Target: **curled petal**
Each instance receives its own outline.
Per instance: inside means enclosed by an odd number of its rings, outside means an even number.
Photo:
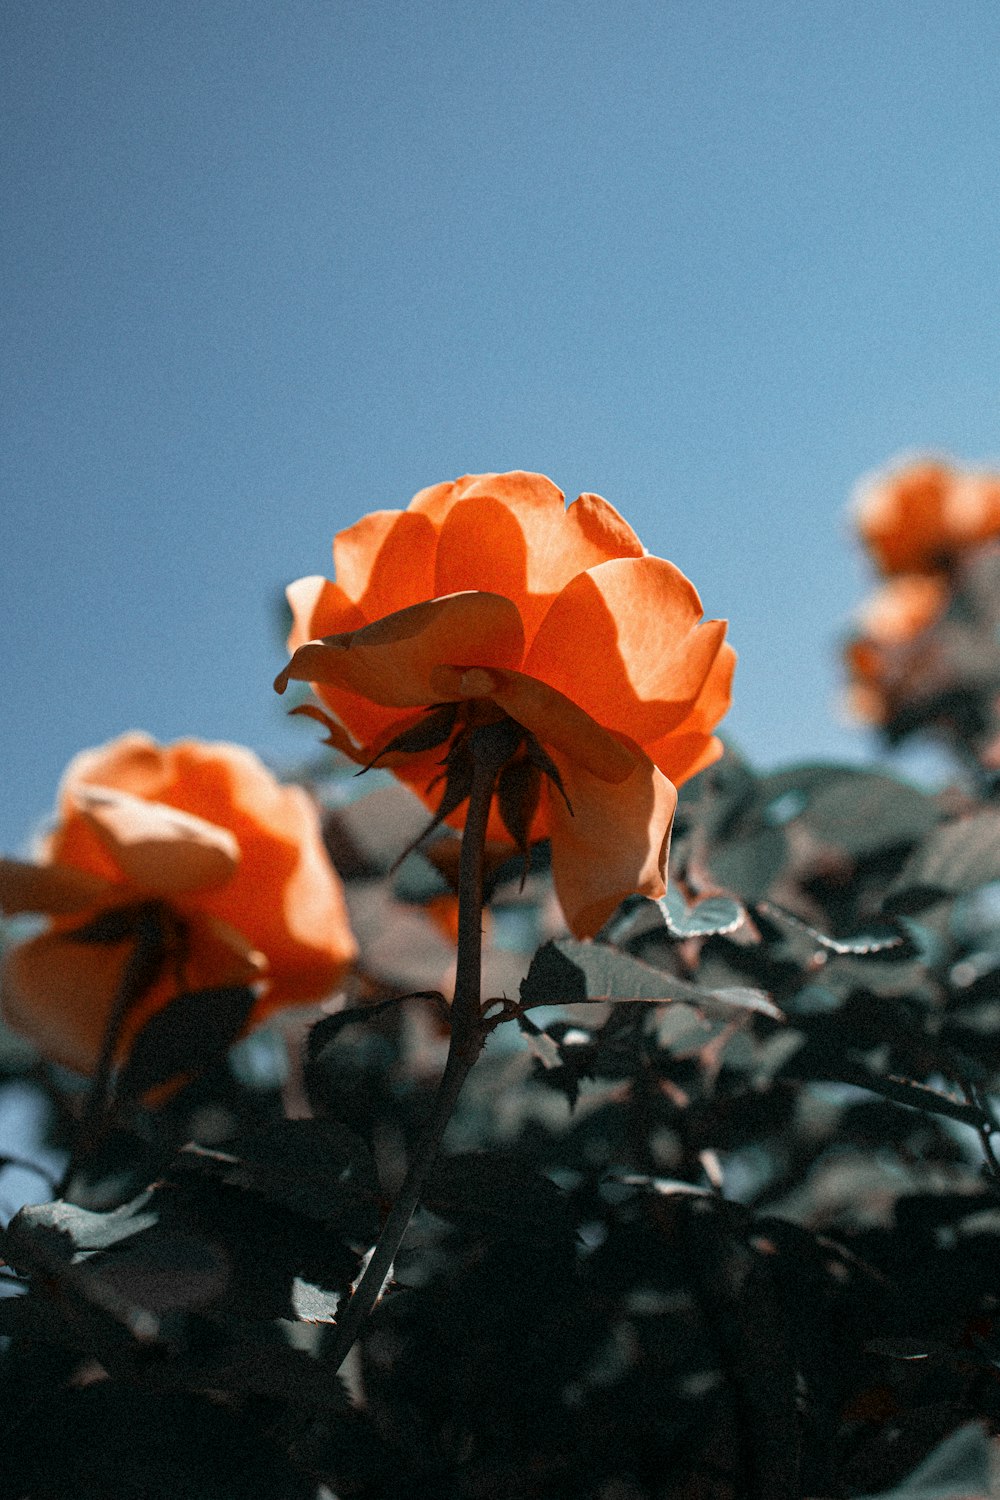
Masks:
[[[289,710],[289,716],[300,716],[310,718],[324,726],[327,730],[326,743],[339,751],[347,758],[364,765],[370,758],[358,743],[354,741],[343,725],[327,712],[315,704],[307,702],[296,706]]]
[[[169,897],[224,885],[232,878],[240,859],[239,844],[231,831],[165,804],[146,801],[123,791],[97,786],[78,787],[74,795],[80,815],[89,824],[123,876],[139,890],[152,896]]]
[[[635,893],[657,898],[665,893],[670,832],[677,799],[676,789],[644,755],[626,780],[612,785],[594,776],[568,757],[553,751],[573,811],[571,815],[561,797],[549,788],[548,795],[553,881],[569,927],[577,937],[594,936],[624,898]]]
[[[519,667],[525,640],[518,610],[510,600],[494,594],[470,592],[434,599],[400,610],[360,630],[312,642],[300,647],[274,684],[280,693],[291,679],[331,685],[387,707],[417,707],[441,700],[431,684],[431,674],[437,666]]]
[[[55,916],[66,915],[94,908],[113,895],[115,886],[113,882],[86,871],[67,866],[29,863],[0,857],[0,909],[7,915],[32,912]]]
[[[730,707],[736,654],[728,643],[722,643],[697,698],[678,725],[659,739],[644,745],[645,751],[659,768],[676,786],[680,786],[691,777],[715,762],[722,754],[722,742],[711,732]]]
[[[298,579],[286,588],[286,597],[292,613],[293,621],[287,644],[289,653],[311,640],[328,635],[358,629],[366,623],[365,617],[339,586],[318,575]]]

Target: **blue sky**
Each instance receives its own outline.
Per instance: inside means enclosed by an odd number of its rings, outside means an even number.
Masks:
[[[978,464],[999,459],[1000,11],[992,0],[816,0],[511,1],[505,4],[348,0],[7,0],[0,23],[3,314],[0,599],[5,657],[0,847],[16,848],[45,811],[69,756],[126,729],[237,740],[291,761],[312,745],[313,729],[286,722],[269,683],[283,661],[273,602],[287,580],[329,569],[331,535],[369,508],[404,504],[417,487],[469,471],[522,467],[546,471],[569,496],[600,492],[699,586],[708,614],[728,616],[741,659],[730,734],[758,762],[871,753],[868,738],[838,721],[836,640],[866,584],[842,515],[855,479],[904,450],[938,450]]]

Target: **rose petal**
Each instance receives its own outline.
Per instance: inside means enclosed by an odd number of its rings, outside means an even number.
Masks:
[[[131,794],[104,787],[80,786],[74,794],[80,814],[92,828],[123,876],[141,891],[153,896],[168,897],[223,885],[232,878],[240,858],[239,844],[231,831],[162,803],[148,802]]]
[[[439,665],[498,667],[519,666],[523,652],[523,631],[516,605],[496,594],[470,592],[427,601],[396,612],[360,630],[301,646],[274,684],[280,693],[291,679],[335,686],[381,705],[398,708],[415,707],[441,700],[431,685],[432,670]]]
[[[132,944],[84,944],[58,933],[47,933],[7,950],[0,971],[0,999],[6,1021],[33,1042],[44,1055],[82,1074],[93,1073]],[[219,925],[196,920],[190,927],[185,986],[191,989],[250,983],[259,975],[260,956],[249,952],[245,940]],[[172,975],[165,976],[130,1011],[122,1030],[116,1054],[118,1062],[127,1054],[130,1042],[152,1014],[163,1008],[180,991]]]
[[[355,603],[369,622],[434,596],[434,562],[437,534],[433,523],[423,515],[400,511],[379,511],[368,515],[336,537],[333,548],[337,583],[349,600]]]
[[[860,625],[864,635],[881,644],[900,644],[910,641],[942,614],[950,598],[951,586],[946,576],[901,574],[887,580],[865,604],[860,613]]]
[[[286,595],[294,621],[286,644],[290,653],[300,645],[323,636],[358,629],[366,623],[365,617],[339,586],[322,577],[310,576],[294,581],[286,590]]]
[[[946,513],[952,490],[959,475],[948,464],[930,461],[914,464],[896,473],[863,482],[854,503],[857,529],[880,570],[887,574],[933,570],[942,554],[950,550]]]
[[[524,661],[523,672],[549,683],[601,722],[626,728],[630,736],[643,745],[659,738],[682,721],[702,688],[721,647],[726,623],[713,620],[700,625],[701,603],[693,586],[675,566],[653,556],[605,562],[574,578],[553,602]]]
[[[675,786],[679,786],[699,771],[714,763],[722,753],[722,744],[711,732],[729,709],[732,696],[732,682],[737,657],[732,647],[724,642],[720,647],[698,696],[678,725],[659,739],[643,745],[645,752]]]
[[[122,735],[110,742],[78,753],[70,762],[60,783],[59,800],[60,810],[65,813],[75,811],[74,790],[82,785],[105,785],[133,795],[155,801],[169,772],[167,766],[167,752],[149,735],[137,730]]]
[[[356,953],[341,886],[325,851],[317,807],[304,788],[279,784],[255,754],[238,746],[200,746],[196,741],[175,745],[177,786],[167,790],[179,799],[185,795],[200,810],[224,820],[240,848],[240,866],[235,878],[221,887],[176,898],[174,905],[189,916],[203,914],[243,937],[242,941],[268,957],[267,1009],[322,998],[337,987]]]
[[[92,1073],[98,1057],[105,1028],[129,950],[127,945],[84,944],[71,942],[57,934],[48,933],[12,947],[5,953],[0,971],[0,998],[6,1023],[30,1039],[44,1055],[80,1073]]]
[[[463,497],[452,504],[441,524],[435,576],[435,593],[441,595],[468,588],[500,593],[516,602],[524,623],[526,642],[531,642],[554,596],[579,573],[610,558],[643,556],[643,545],[615,510],[598,496],[583,495],[566,511],[562,492],[542,476],[516,473],[502,476],[484,476],[466,488]]]
[[[569,927],[577,937],[594,936],[626,896],[637,893],[657,898],[665,893],[670,831],[677,799],[676,789],[644,755],[626,780],[612,785],[592,775],[569,757],[552,750],[572,808],[572,816],[554,788],[548,789],[553,881]]]
[[[113,882],[86,871],[63,865],[36,864],[0,858],[0,910],[9,915],[32,912],[54,915],[65,915],[82,911],[99,905],[113,894],[115,887]]]

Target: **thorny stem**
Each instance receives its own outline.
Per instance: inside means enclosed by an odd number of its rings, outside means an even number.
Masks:
[[[94,1146],[107,1111],[107,1099],[116,1046],[127,1014],[158,978],[166,955],[166,944],[162,909],[152,904],[142,915],[135,943],[123,969],[104,1032],[101,1049],[78,1126],[68,1162],[56,1188],[55,1197],[64,1198],[81,1163]]]
[[[484,850],[488,817],[501,761],[486,741],[476,754],[460,857],[458,931],[455,992],[451,1013],[451,1035],[446,1063],[429,1116],[414,1151],[409,1168],[365,1270],[338,1323],[332,1360],[337,1370],[351,1350],[364,1323],[379,1298],[434,1161],[468,1073],[479,1056],[487,1030],[481,1019],[481,966]]]

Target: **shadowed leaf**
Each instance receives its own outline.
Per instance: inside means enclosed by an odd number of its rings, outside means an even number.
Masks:
[[[940,899],[967,893],[1000,879],[1000,812],[986,811],[949,823],[939,828],[914,852],[890,889],[885,904],[886,911],[911,913],[933,904]]]
[[[522,1007],[606,1001],[661,1003],[680,1000],[717,1014],[720,1008],[751,1009],[781,1021],[783,1013],[763,991],[744,987],[704,988],[600,944],[567,939],[548,943],[535,956],[520,989]]]
[[[183,993],[154,1015],[135,1039],[130,1054],[119,1075],[118,1088],[119,1095],[134,1096],[180,1075],[196,1074],[220,1058],[241,1032],[255,1000],[254,991],[242,986],[224,986]]]

